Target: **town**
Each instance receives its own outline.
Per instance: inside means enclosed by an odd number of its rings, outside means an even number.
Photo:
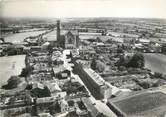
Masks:
[[[166,25],[165,20],[159,19],[145,19],[111,18],[74,18],[72,19],[57,19],[54,21],[39,21],[35,20],[27,23],[25,19],[21,23],[9,21],[1,23],[0,54],[0,59],[1,67],[0,74],[3,80],[0,91],[0,116],[5,117],[137,117],[166,117]],[[10,74],[6,69],[12,69]],[[7,59],[12,63],[8,63],[4,60]],[[5,64],[11,67],[10,68],[6,68]]]

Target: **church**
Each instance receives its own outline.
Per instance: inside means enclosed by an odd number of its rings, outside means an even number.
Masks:
[[[79,47],[79,34],[77,30],[61,30],[60,26],[60,22],[58,19],[57,24],[57,42],[58,46],[59,46],[66,49],[74,49]]]

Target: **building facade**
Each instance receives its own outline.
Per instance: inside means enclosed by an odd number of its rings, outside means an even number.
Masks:
[[[102,79],[100,75],[99,75],[89,67],[86,66],[89,66],[85,64],[84,66],[81,62],[82,61],[76,61],[75,64],[74,70],[80,77],[84,83],[87,87],[88,89],[91,93],[96,99],[105,99],[111,97],[112,93],[112,88],[108,85],[106,83],[104,79]]]
[[[70,49],[78,48],[79,44],[79,36],[78,31],[74,30],[61,30],[60,26],[60,22],[58,19],[57,24],[57,38],[58,46],[59,46],[63,48]]]

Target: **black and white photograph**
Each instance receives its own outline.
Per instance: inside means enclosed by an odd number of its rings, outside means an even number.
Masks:
[[[166,0],[0,0],[0,117],[166,117]]]

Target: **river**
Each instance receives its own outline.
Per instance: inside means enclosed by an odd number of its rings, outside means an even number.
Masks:
[[[36,36],[45,32],[47,31],[45,30],[38,30],[40,31],[35,31],[31,32],[33,31],[28,32],[24,32],[12,34],[7,35],[9,36],[4,37],[5,41],[5,42],[18,43],[16,44],[23,42],[25,38],[29,37],[30,36]]]

